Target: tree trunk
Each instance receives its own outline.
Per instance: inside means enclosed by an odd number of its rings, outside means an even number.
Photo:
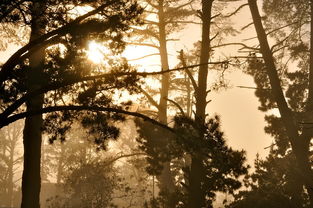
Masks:
[[[159,19],[159,41],[160,47],[159,47],[161,62],[162,70],[168,70],[169,68],[167,50],[167,46],[165,26],[164,17],[164,1],[162,0],[159,3],[158,17]],[[160,98],[159,102],[158,117],[160,122],[167,125],[167,103],[169,88],[169,73],[164,73],[166,74],[162,74]],[[163,165],[163,169],[160,176],[158,178],[160,183],[160,187],[161,191],[165,191],[167,194],[174,193],[175,187],[171,173],[170,166],[170,162],[165,162]],[[162,138],[163,140],[162,145],[164,146],[168,144],[168,138]]]
[[[25,124],[23,134],[24,156],[24,166],[22,178],[22,197],[21,208],[40,208],[40,188],[41,184],[40,169],[41,154],[42,128],[43,120],[42,115],[37,115],[35,116],[27,117],[25,120]],[[36,50],[33,55],[29,59],[29,67],[27,76],[27,90],[32,91],[40,88],[43,77],[42,76],[45,52],[44,48]],[[44,16],[43,14],[45,6],[44,1],[35,1],[32,6],[32,11],[31,32],[30,41],[34,40],[44,33],[45,25]],[[42,95],[35,96],[26,103],[27,111],[37,110],[42,108],[44,96]]]
[[[189,185],[190,183],[189,192],[189,207],[200,208],[205,206],[205,191],[201,185],[205,178],[203,167],[203,156],[193,152],[191,160],[190,178]],[[204,136],[204,132],[202,127],[205,122],[206,113],[205,112],[207,101],[206,102],[207,90],[207,85],[208,65],[204,64],[199,67],[198,80],[198,87],[195,91],[196,97],[196,110],[195,121],[199,127],[199,138],[194,139],[200,139]],[[202,12],[201,16],[202,22],[202,36],[200,56],[200,64],[207,63],[209,59],[210,55],[210,36],[211,16],[213,1],[215,0],[202,0]]]

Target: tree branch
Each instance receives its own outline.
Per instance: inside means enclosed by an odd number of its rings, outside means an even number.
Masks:
[[[188,24],[193,24],[200,25],[203,23],[192,21],[166,21],[166,23],[173,23]]]
[[[246,6],[248,6],[248,3],[244,4],[243,4],[238,7],[235,11],[229,14],[224,16],[223,14],[223,17],[226,17],[227,18],[232,16],[236,14],[243,8]]]
[[[254,23],[252,22],[250,23],[249,23],[241,28],[242,31],[246,29],[251,26],[253,26]]]
[[[172,103],[180,110],[181,114],[185,116],[185,113],[181,106],[176,102],[175,101],[168,98],[165,99]]]
[[[258,51],[261,49],[253,47],[247,45],[243,43],[223,43],[225,44],[221,44],[216,46],[212,46],[211,48],[217,48],[227,46],[231,46],[236,45],[241,46],[243,47],[239,50],[245,49],[249,49],[251,50]]]
[[[146,92],[143,88],[139,87],[140,91],[146,96],[150,103],[158,109],[160,108],[159,104],[154,100],[150,94]]]
[[[131,59],[127,59],[127,61],[135,61],[146,58],[152,56],[160,55],[160,53],[152,53],[154,54],[150,54],[137,58]]]
[[[173,133],[175,133],[175,131],[171,128],[166,125],[159,122],[147,116],[137,112],[132,112],[120,109],[113,108],[109,107],[91,106],[85,106],[70,105],[66,106],[56,106],[41,108],[43,109],[33,110],[29,111],[20,113],[10,116],[6,119],[0,121],[0,128],[1,128],[20,119],[36,115],[44,114],[53,112],[62,111],[81,111],[102,112],[109,112],[119,114],[123,114],[131,116],[140,118],[151,123],[161,127]]]
[[[122,158],[135,156],[142,155],[147,155],[146,153],[142,152],[138,152],[136,153],[124,154],[120,154],[120,155],[114,158],[107,162],[107,165],[110,165],[118,160]]]
[[[171,8],[170,11],[173,12],[171,11],[176,11],[184,7],[190,5],[193,1],[194,3],[194,0],[190,0],[190,1],[186,3],[176,7]]]
[[[149,43],[141,43],[137,42],[139,43],[135,42],[125,42],[130,45],[144,46],[151,47],[155,48],[159,50],[159,46],[154,45]]]

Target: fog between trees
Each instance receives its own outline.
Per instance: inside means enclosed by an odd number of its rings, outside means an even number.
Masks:
[[[1,48],[4,52],[12,45],[19,47],[1,66],[0,75],[0,138],[0,206],[29,208],[46,207],[190,207],[313,207],[313,191],[311,159],[313,77],[311,23],[312,12],[309,0],[244,1],[198,0],[119,1],[48,0],[4,1],[0,2]],[[273,141],[266,158],[260,158],[257,154],[253,169],[247,162],[245,149],[233,149],[227,142],[231,139],[218,112],[211,113],[210,103],[215,101],[213,94],[233,88],[226,77],[234,71],[238,71],[253,78],[255,86],[238,86],[243,90],[253,90],[259,102],[258,110],[265,113],[265,132],[271,136]],[[180,38],[188,28],[199,28],[198,40],[184,48]],[[130,58],[122,52],[135,46],[143,48],[136,58]],[[238,29],[238,16],[250,17],[252,21]],[[175,51],[172,46],[174,41],[183,46]],[[234,100],[228,99],[229,108],[234,108]],[[141,60],[141,66],[135,64],[134,59]],[[248,41],[240,40],[244,36],[250,36]]]

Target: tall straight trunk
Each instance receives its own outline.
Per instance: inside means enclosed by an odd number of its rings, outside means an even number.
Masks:
[[[211,16],[212,10],[213,0],[202,0],[202,12],[201,16],[202,22],[202,35],[200,57],[200,64],[203,64],[199,67],[198,80],[198,87],[195,92],[196,98],[196,110],[195,121],[200,128],[199,131],[199,138],[195,139],[201,139],[204,135],[204,129],[200,126],[204,126],[206,114],[205,112],[207,101],[206,102],[207,90],[207,85],[208,65],[202,63],[208,63],[210,55],[210,38]],[[203,190],[202,184],[205,178],[204,172],[203,161],[203,156],[193,152],[191,160],[189,196],[189,207],[200,208],[205,206],[205,190]]]
[[[159,19],[159,42],[160,46],[159,47],[161,62],[162,70],[168,70],[169,68],[167,49],[166,33],[165,28],[166,24],[164,20],[164,1],[160,0],[159,3],[158,17]],[[164,73],[166,74],[162,74],[161,83],[161,88],[159,104],[158,115],[159,121],[162,123],[167,124],[167,103],[169,88],[169,79],[170,81],[169,73]],[[167,193],[173,193],[175,187],[171,173],[170,166],[170,162],[165,162],[160,176],[158,177],[160,182],[160,186],[161,190]],[[161,145],[166,146],[168,142],[168,138],[162,138],[163,141]]]
[[[283,124],[284,124],[293,152],[296,158],[300,177],[303,179],[299,181],[300,185],[304,184],[308,192],[310,201],[311,207],[313,207],[313,175],[310,162],[309,155],[309,149],[310,141],[312,137],[311,131],[304,129],[301,135],[298,134],[298,129],[297,122],[294,117],[294,116],[285,99],[279,78],[273,56],[268,43],[266,34],[262,24],[261,18],[258,9],[257,5],[256,0],[248,0],[249,5],[257,35],[258,39],[260,43],[260,48],[265,64],[268,76],[270,80],[271,89],[279,110]],[[307,106],[310,110],[310,101],[312,94],[312,73],[313,69],[311,65],[310,70],[310,78],[309,97],[307,102]]]
[[[42,131],[43,120],[42,115],[37,115],[35,116],[27,117],[25,120],[25,124],[23,134],[24,156],[24,166],[22,178],[22,197],[21,208],[40,208],[40,188],[41,184],[40,169],[41,153]],[[42,74],[45,52],[43,48],[41,49],[37,49],[29,59],[29,68],[27,74],[27,90],[32,91],[40,88],[43,77]],[[30,41],[34,40],[44,33],[45,25],[43,12],[45,8],[45,4],[44,1],[34,1],[32,7],[32,11],[31,32]],[[27,111],[37,110],[42,108],[44,99],[43,95],[37,95],[26,102]]]

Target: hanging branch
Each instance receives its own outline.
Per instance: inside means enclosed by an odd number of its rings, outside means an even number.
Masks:
[[[37,115],[43,114],[60,111],[81,111],[102,112],[109,112],[119,114],[123,114],[135,117],[141,118],[145,121],[151,122],[151,123],[161,127],[175,134],[174,130],[166,125],[159,122],[147,116],[137,112],[132,112],[120,109],[108,107],[92,106],[91,106],[66,105],[68,106],[58,106],[46,107],[41,109],[24,112],[15,114],[5,119],[0,120],[0,128],[9,125],[9,124],[21,119],[32,116]]]

